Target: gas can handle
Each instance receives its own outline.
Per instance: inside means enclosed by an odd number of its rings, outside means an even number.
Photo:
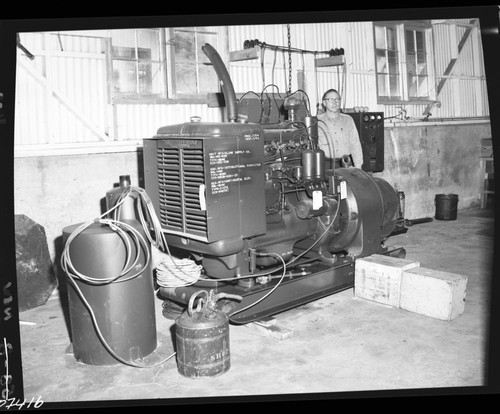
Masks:
[[[208,315],[209,314],[213,314],[216,310],[216,305],[218,300],[221,299],[225,298],[230,299],[234,299],[240,301],[244,298],[243,297],[239,295],[234,294],[230,294],[222,292],[216,293],[212,288],[208,294],[207,302],[205,304],[205,309]]]
[[[207,299],[209,295],[206,290],[201,290],[196,292],[190,297],[190,299],[188,305],[188,309],[187,309],[189,316],[192,316],[194,312],[193,313],[193,308],[194,302],[197,296],[201,294],[205,294]],[[205,300],[201,299],[198,303],[195,312],[200,312],[202,308],[202,307],[206,301],[206,298]]]
[[[215,293],[213,289],[208,292],[205,290],[201,290],[194,293],[190,298],[188,305],[188,313],[191,317],[195,312],[199,312],[205,310],[209,314],[215,312],[216,303],[218,300],[224,298],[233,299],[241,301],[243,297],[239,295],[233,294],[223,293],[225,292]],[[198,295],[205,294],[206,297],[199,300],[197,304],[196,309],[193,311],[194,302]]]
[[[244,298],[243,297],[239,295],[234,294],[230,294],[222,292],[218,293],[213,296],[214,301],[219,301],[217,300],[225,298],[230,299],[234,299],[240,301]],[[211,293],[213,292],[212,290]]]

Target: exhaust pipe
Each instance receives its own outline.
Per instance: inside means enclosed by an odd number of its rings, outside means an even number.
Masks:
[[[203,51],[213,65],[219,79],[226,104],[228,122],[236,122],[238,117],[237,112],[237,100],[233,85],[228,72],[219,54],[210,44],[206,43],[202,48]]]

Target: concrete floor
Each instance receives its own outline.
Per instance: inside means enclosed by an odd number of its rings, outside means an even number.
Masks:
[[[460,387],[465,391],[486,385],[488,361],[487,351],[489,327],[490,287],[494,218],[491,210],[458,211],[457,220],[425,223],[410,227],[407,233],[391,237],[388,244],[406,248],[407,259],[419,261],[423,267],[468,275],[465,312],[453,321],[443,321],[355,297],[353,288],[276,315],[275,331],[269,331],[255,324],[230,326],[230,370],[220,376],[192,379],[178,374],[175,357],[154,368],[135,368],[123,365],[107,367],[85,365],[76,361],[68,348],[70,341],[60,299],[54,295],[45,305],[20,313],[24,391],[26,400],[41,397],[46,404],[75,402],[110,401],[112,406],[143,404],[132,400],[148,400],[149,404],[181,404],[187,399],[191,403],[220,401],[216,397],[228,397],[230,402],[238,402],[240,397],[267,398],[323,398],[323,392],[331,399],[338,395],[357,398],[355,391],[426,390],[430,392]],[[145,362],[155,363],[174,353],[170,328],[175,322],[162,316],[162,301],[156,301],[156,319],[159,347]]]

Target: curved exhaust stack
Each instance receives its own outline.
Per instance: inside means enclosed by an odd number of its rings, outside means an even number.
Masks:
[[[226,104],[228,122],[236,122],[238,117],[237,112],[237,100],[233,85],[228,72],[220,56],[214,48],[209,44],[207,43],[201,48],[212,64],[216,72],[222,87],[222,90]]]

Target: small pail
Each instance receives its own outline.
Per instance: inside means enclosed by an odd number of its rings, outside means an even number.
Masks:
[[[435,217],[438,220],[456,220],[457,216],[458,194],[439,194],[435,196],[435,204],[436,208]]]

